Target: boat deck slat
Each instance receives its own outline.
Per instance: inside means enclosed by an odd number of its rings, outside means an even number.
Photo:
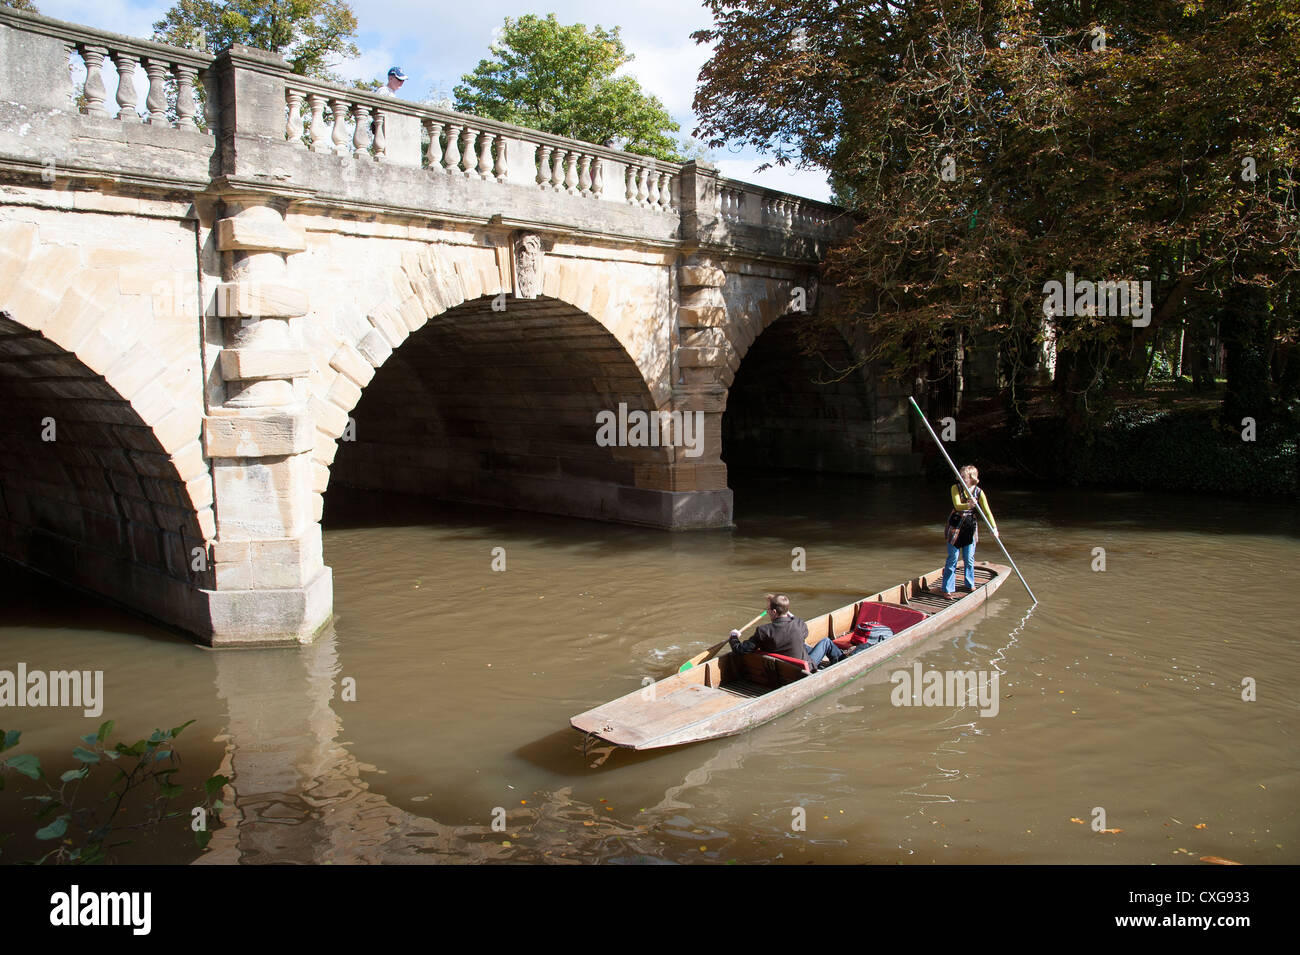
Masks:
[[[746,698],[752,698],[764,695],[769,692],[771,688],[746,680],[730,680],[720,684],[719,689]]]

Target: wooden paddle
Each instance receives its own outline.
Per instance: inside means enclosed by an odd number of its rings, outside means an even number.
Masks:
[[[722,641],[697,655],[684,663],[679,668],[679,672],[683,672],[706,661],[718,652],[730,640],[730,636]],[[738,629],[741,634],[768,614],[766,610]]]

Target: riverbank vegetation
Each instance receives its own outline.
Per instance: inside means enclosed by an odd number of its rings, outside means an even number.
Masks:
[[[830,252],[826,274],[841,298],[822,320],[860,325],[872,359],[922,382],[932,418],[954,415],[962,431],[972,395],[995,394],[1003,408],[1002,452],[1016,451],[1025,472],[1147,486],[1160,474],[1192,468],[1198,484],[1219,491],[1245,487],[1293,462],[1300,380],[1300,255],[1296,170],[1300,168],[1300,4],[1295,0],[1043,0],[1032,5],[961,0],[905,0],[885,5],[709,0],[717,25],[695,37],[714,46],[694,104],[713,146],[739,141],[766,151],[774,161],[827,168],[855,226]],[[1214,402],[1214,410],[1121,412],[1124,397],[1146,392],[1161,371]],[[970,363],[980,352],[991,357],[983,387],[974,387]]]

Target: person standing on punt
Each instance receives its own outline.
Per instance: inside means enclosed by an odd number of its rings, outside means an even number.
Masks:
[[[833,664],[840,661],[846,654],[828,638],[824,638],[810,649],[806,643],[808,632],[806,623],[789,612],[790,601],[786,594],[768,594],[766,598],[771,622],[758,627],[750,640],[740,641],[740,630],[731,630],[729,641],[733,653],[747,653],[758,652],[778,654],[807,662],[811,671],[816,671],[823,659],[829,656],[829,663]]]
[[[974,554],[978,539],[979,510],[972,499],[968,497],[959,484],[953,484],[951,488],[952,511],[946,528],[947,558],[944,568],[941,587],[943,596],[951,601],[958,598],[954,590],[956,565],[959,554],[964,564],[965,591],[974,590]],[[979,480],[978,470],[972,465],[965,465],[960,471],[962,479],[982,506],[995,537],[999,534],[987,496],[978,486]]]

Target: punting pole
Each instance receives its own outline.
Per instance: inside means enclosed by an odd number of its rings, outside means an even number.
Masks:
[[[909,396],[909,401],[926,427],[941,453],[951,468],[958,482],[968,497],[972,499],[989,526],[993,526],[980,500],[971,494],[971,490],[962,477],[961,473],[943,447],[942,443],[925,416],[913,398]],[[1022,581],[1034,604],[1037,605],[1037,599],[1013,560],[999,536],[995,534],[995,539],[1018,577]]]

